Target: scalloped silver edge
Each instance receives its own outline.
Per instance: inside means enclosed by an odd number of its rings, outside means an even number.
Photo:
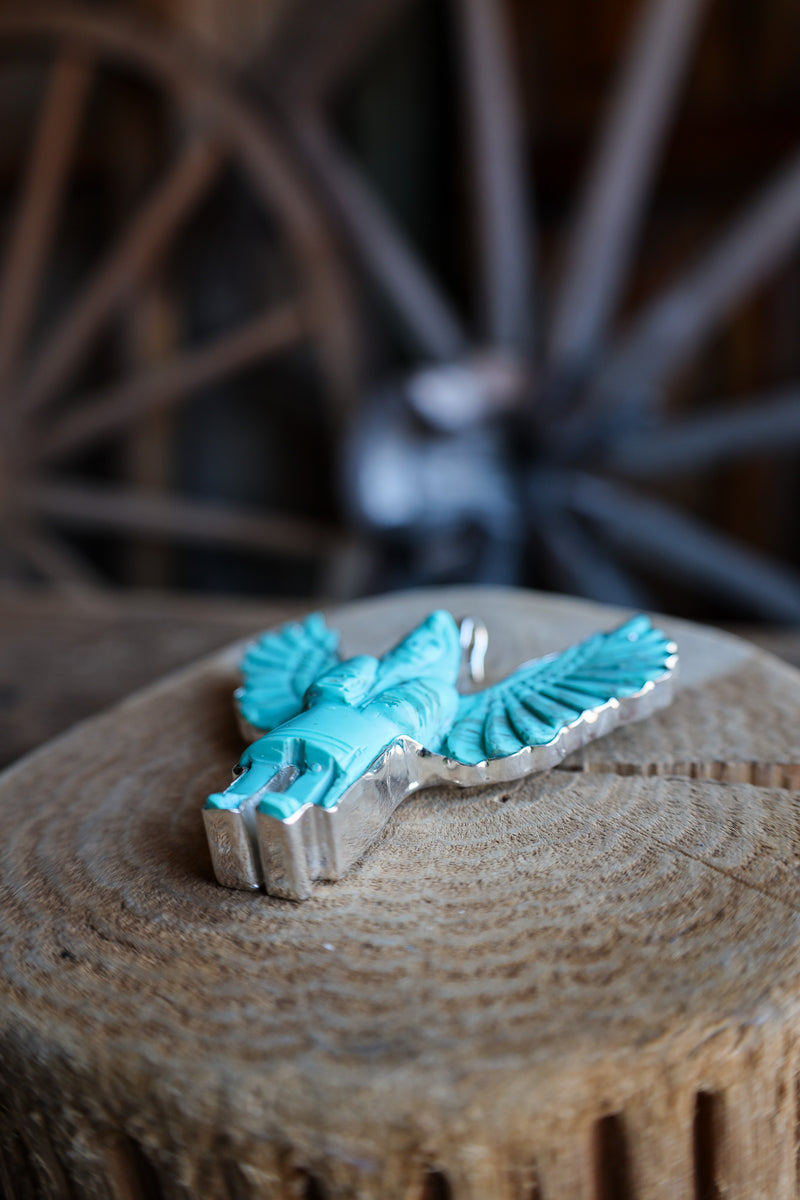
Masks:
[[[565,727],[548,743],[525,747],[509,756],[468,764],[430,752],[410,737],[399,737],[381,752],[368,769],[342,796],[336,806],[328,809],[309,803],[284,820],[257,812],[260,793],[235,810],[202,810],[216,879],[226,887],[245,890],[261,890],[283,899],[302,900],[310,898],[314,880],[339,880],[373,844],[400,803],[419,790],[445,784],[465,789],[491,783],[506,783],[555,767],[574,751],[624,725],[644,718],[672,703],[678,667],[677,645],[669,643],[665,672],[630,696],[612,699],[585,712]]]

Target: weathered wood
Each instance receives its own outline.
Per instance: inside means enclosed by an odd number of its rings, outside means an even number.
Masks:
[[[74,409],[48,432],[37,452],[40,461],[60,457],[115,432],[146,416],[163,412],[179,402],[191,390],[209,384],[297,343],[303,335],[302,323],[296,305],[286,303],[201,347],[178,354],[170,361],[149,367],[113,388],[78,400]]]
[[[340,433],[351,415],[357,354],[354,317],[338,251],[308,181],[265,111],[255,112],[238,98],[221,70],[159,27],[80,5],[0,4],[0,35],[5,61],[18,61],[28,90],[36,85],[42,53],[54,60],[25,176],[1,261],[0,296],[0,451],[3,459],[0,533],[14,579],[31,573],[57,584],[80,581],[75,559],[48,531],[53,518],[95,527],[98,502],[79,492],[56,496],[47,486],[53,454],[71,457],[88,442],[111,433],[123,437],[122,452],[108,459],[111,472],[128,476],[142,438],[141,423],[154,411],[189,401],[195,392],[301,342],[314,351],[303,376],[321,376],[330,436]],[[265,210],[269,265],[256,303],[273,309],[210,336],[189,322],[171,322],[194,330],[192,345],[169,356],[163,328],[131,340],[131,317],[143,335],[141,291],[151,285],[179,234],[229,167],[240,175],[257,211]],[[120,560],[121,577],[163,584],[163,546],[150,547],[154,525],[162,538],[202,542],[207,529],[212,543],[241,548],[241,535],[259,554],[283,554],[246,516],[249,535],[233,512],[195,513],[183,505],[156,513],[149,495],[115,495],[109,520],[133,549],[134,564]],[[73,163],[104,158],[111,142],[111,179],[127,180],[124,222],[98,250],[65,305],[59,303],[59,261],[54,235],[76,236],[73,219],[57,221]],[[89,117],[110,107],[133,116],[134,127],[105,137],[103,121],[89,123],[89,145],[77,144],[88,90],[96,72],[102,81]],[[128,93],[134,79],[163,98],[145,122]],[[102,366],[126,380],[83,379],[80,372],[100,342]],[[167,493],[167,472],[152,469],[153,453],[141,481]],[[255,20],[237,23],[242,41],[267,25],[263,3]],[[164,452],[165,430],[150,425],[147,442]],[[70,464],[80,479],[97,471],[82,458]],[[109,326],[121,318],[129,336],[105,338]],[[301,527],[288,529],[289,554],[304,539]],[[327,543],[316,557],[325,571],[332,546]],[[221,10],[234,11],[228,3],[210,20],[222,32]],[[78,192],[70,196],[69,213],[80,209]],[[146,125],[152,144],[145,147],[141,134]],[[90,382],[89,395],[73,394]],[[147,369],[133,370],[131,356]],[[33,74],[23,65],[33,55]]]
[[[41,349],[21,392],[18,403],[25,409],[32,410],[47,404],[80,362],[104,322],[108,321],[134,283],[139,281],[158,258],[179,226],[200,202],[219,175],[224,160],[221,151],[193,138],[188,142],[144,206],[105,257]]]
[[[793,1196],[798,1048],[798,801],[789,788],[757,786],[778,764],[784,784],[795,783],[800,674],[735,638],[670,619],[682,656],[682,689],[671,711],[613,736],[556,772],[502,789],[425,793],[401,807],[379,845],[343,882],[320,887],[304,906],[225,890],[214,885],[198,809],[206,792],[225,778],[239,747],[229,700],[237,652],[225,651],[148,689],[29,757],[0,780],[0,900],[3,912],[0,1023],[0,1180],[9,1195],[217,1198],[351,1197],[412,1200],[445,1195],[493,1200],[572,1197],[696,1197],[707,1183],[727,1197]],[[348,650],[380,651],[436,604],[484,615],[492,633],[490,676],[616,620],[618,612],[582,602],[513,592],[456,589],[363,602],[336,614]]]
[[[17,355],[25,343],[33,316],[40,278],[60,209],[60,203],[91,79],[91,63],[68,51],[61,55],[54,66],[16,215],[16,227],[9,241],[9,250],[0,287],[0,376],[5,388]]]
[[[68,526],[125,533],[140,533],[158,538],[174,538],[183,543],[216,545],[246,550],[279,553],[301,558],[338,551],[345,538],[332,523],[301,516],[262,512],[255,508],[163,494],[142,488],[98,485],[68,478],[49,482],[35,482],[22,489],[28,503],[37,516],[49,517]]]

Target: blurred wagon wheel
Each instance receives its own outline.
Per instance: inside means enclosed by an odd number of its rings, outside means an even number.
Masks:
[[[219,74],[158,31],[112,14],[72,7],[6,7],[0,13],[0,46],[6,79],[24,63],[44,77],[26,168],[7,222],[0,273],[0,537],[7,566],[60,583],[93,581],[97,572],[61,531],[96,532],[134,540],[142,538],[327,564],[337,549],[339,533],[311,516],[200,501],[173,491],[127,486],[104,461],[102,472],[82,470],[97,446],[134,438],[142,421],[189,404],[200,389],[229,382],[236,373],[265,362],[278,363],[290,352],[306,354],[319,394],[316,423],[330,439],[346,420],[353,389],[354,338],[345,288],[336,255],[316,207],[266,118],[252,114]],[[128,319],[139,290],[160,273],[195,215],[232,167],[245,184],[247,200],[266,230],[270,254],[250,272],[267,281],[246,318],[149,358],[98,386],[89,364],[111,329]],[[49,275],[75,170],[86,143],[87,112],[98,87],[115,88],[121,83],[149,89],[157,98],[172,144],[96,262],[79,262],[79,280],[55,312],[48,312],[60,283]],[[263,381],[264,407],[271,405],[269,372]]]
[[[702,415],[681,418],[668,411],[675,378],[717,334],[732,314],[800,244],[800,155],[790,159],[755,200],[682,274],[629,318],[620,316],[660,159],[707,5],[704,0],[639,0],[631,37],[578,201],[559,274],[543,285],[522,143],[510,33],[497,0],[450,0],[445,9],[457,57],[467,197],[472,223],[477,311],[465,316],[395,218],[336,127],[337,98],[403,0],[343,0],[351,16],[333,24],[324,1],[308,0],[303,11],[303,35],[276,47],[265,76],[276,88],[299,145],[336,207],[363,273],[386,299],[419,366],[400,382],[377,390],[363,416],[348,459],[348,486],[355,515],[384,546],[404,545],[418,582],[448,579],[437,560],[449,538],[462,557],[455,573],[475,580],[538,583],[625,605],[646,605],[653,577],[728,607],[774,620],[800,620],[800,572],[736,540],[682,508],[662,485],[754,455],[800,445],[800,383],[706,408]]]

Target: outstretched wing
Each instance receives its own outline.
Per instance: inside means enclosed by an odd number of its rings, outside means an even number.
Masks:
[[[597,634],[561,653],[527,663],[504,680],[480,692],[462,697],[454,724],[439,753],[469,765],[514,754],[526,746],[543,745],[553,741],[563,728],[601,708],[616,698],[620,700],[647,691],[676,666],[676,646],[659,630],[652,627],[647,616],[639,615],[612,632]]]
[[[255,736],[267,732],[298,714],[302,710],[305,693],[318,676],[340,661],[338,651],[339,631],[328,629],[321,613],[313,613],[301,623],[291,623],[274,632],[265,633],[247,649],[241,664],[244,683],[235,693],[238,712],[247,733]]]

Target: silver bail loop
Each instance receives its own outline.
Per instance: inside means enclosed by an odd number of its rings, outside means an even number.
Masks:
[[[483,683],[485,676],[485,660],[488,647],[489,636],[487,627],[480,619],[468,616],[460,620],[459,627],[460,643],[465,656],[465,667],[470,680],[474,685]]]

